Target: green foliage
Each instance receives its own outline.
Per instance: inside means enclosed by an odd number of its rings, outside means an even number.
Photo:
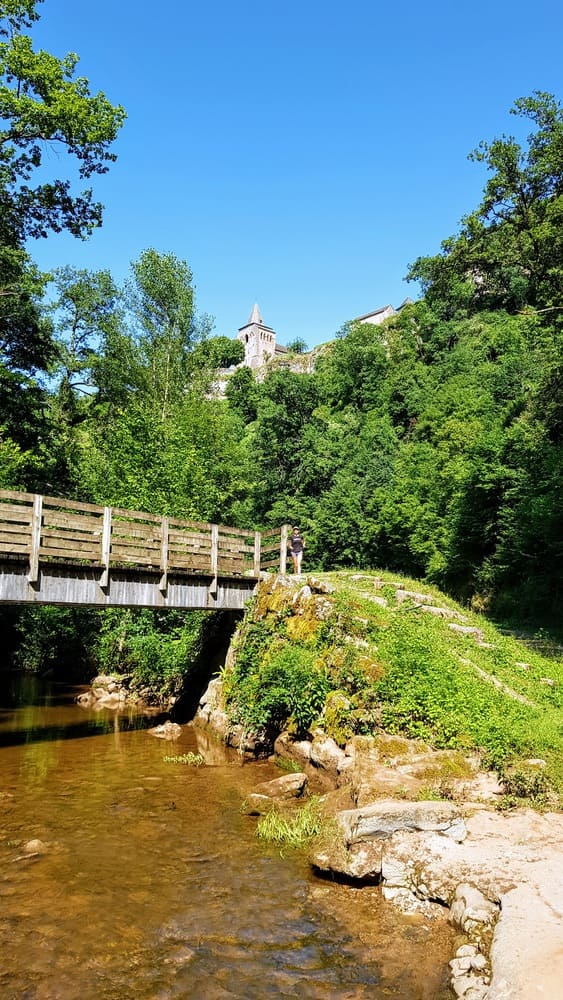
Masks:
[[[79,56],[70,52],[62,60],[44,51],[34,51],[31,38],[22,31],[38,18],[35,2],[11,2],[2,4],[0,11],[0,88],[0,116],[2,120],[0,167],[0,194],[4,212],[12,221],[19,244],[29,237],[43,237],[51,230],[67,229],[74,235],[83,237],[101,223],[101,206],[93,201],[91,189],[73,195],[68,180],[45,179],[44,153],[56,142],[76,159],[81,180],[107,171],[107,165],[117,157],[109,150],[125,118],[123,108],[112,106],[102,93],[91,96],[86,78],[74,78]],[[41,167],[41,182],[34,188],[28,183]]]
[[[295,354],[302,354],[307,352],[307,345],[304,339],[298,337],[288,342],[286,346],[288,351]]]
[[[331,599],[333,609],[309,642],[291,640],[292,622],[305,620],[310,609],[292,601],[292,589],[259,592],[257,603],[247,615],[237,634],[235,664],[223,673],[227,708],[232,719],[248,731],[273,737],[285,726],[304,736],[316,722],[342,746],[357,734],[374,735],[382,731],[424,741],[428,746],[449,751],[436,774],[426,774],[428,779],[441,778],[440,791],[447,791],[452,780],[466,775],[465,755],[479,755],[486,766],[508,774],[523,761],[539,757],[546,761],[544,779],[548,786],[563,792],[561,709],[563,705],[563,665],[560,659],[547,659],[467,612],[468,623],[484,633],[484,639],[451,631],[447,618],[418,609],[417,601],[392,602],[398,582],[392,574],[332,574],[329,578],[338,591]],[[427,583],[424,589],[436,606],[451,608],[453,622],[461,610]],[[377,584],[377,596],[387,595],[387,605],[374,604],[369,597],[375,591],[370,581]],[[416,581],[404,580],[406,590],[421,590]]]
[[[256,836],[262,841],[288,847],[300,848],[320,834],[323,828],[323,818],[318,798],[313,796],[291,816],[287,816],[280,813],[275,809],[270,810],[265,816],[259,819],[256,830]]]
[[[191,750],[181,755],[166,755],[163,757],[163,761],[168,763],[181,764],[196,767],[200,767],[205,763],[204,758],[201,753],[193,753]]]
[[[206,634],[213,625],[210,615],[204,612],[156,612],[146,609],[107,609],[103,615],[98,637],[94,645],[94,653],[98,667],[104,673],[118,673],[132,675],[132,687],[147,689],[153,696],[161,698],[178,694],[183,690],[187,677],[195,667],[204,647]]]
[[[322,710],[329,685],[328,677],[315,649],[303,642],[288,642],[284,635],[283,613],[281,617],[281,634],[277,632],[278,616],[269,614],[256,620],[250,617],[242,623],[236,638],[237,654],[234,669],[224,673],[225,697],[229,712],[234,720],[253,732],[278,732],[288,723],[299,733],[305,733]]]
[[[92,650],[100,627],[100,612],[93,609],[66,608],[54,606],[23,607],[18,610],[15,628],[21,637],[16,654],[16,664],[26,670],[39,673],[49,672],[60,679],[72,678],[82,681],[89,680],[95,671],[95,663]]]
[[[417,259],[408,277],[422,282],[428,302],[447,317],[491,308],[507,308],[513,312],[529,305],[543,309],[558,308],[561,303],[561,281],[563,197],[563,111],[553,95],[536,91],[531,97],[518,99],[511,110],[512,115],[532,121],[535,130],[528,136],[527,148],[523,148],[512,135],[481,143],[469,158],[485,165],[491,175],[486,183],[482,202],[474,212],[464,218],[460,234],[443,242],[441,255]]]

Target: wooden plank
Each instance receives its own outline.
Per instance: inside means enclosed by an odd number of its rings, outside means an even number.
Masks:
[[[109,557],[112,564],[117,561],[121,562],[136,563],[140,565],[160,565],[160,554],[158,550],[152,553],[141,550],[124,547],[117,548],[113,546]]]
[[[106,588],[109,583],[109,576],[112,526],[112,508],[107,505],[104,509],[104,513],[102,535],[101,556],[101,560],[103,568],[99,583],[101,588]]]
[[[30,569],[27,580],[31,583],[36,583],[38,579],[38,573],[42,512],[42,497],[39,495],[34,495],[34,501],[31,528],[30,563]]]
[[[275,543],[277,544],[272,545],[262,546],[262,553],[264,554],[268,554],[274,552],[279,552],[279,542]]]
[[[1,555],[18,553],[28,555],[30,549],[29,540],[27,543],[15,541],[5,542],[3,540],[1,545],[2,551]]]
[[[198,559],[201,561],[206,561],[208,565],[210,565],[211,557],[211,551],[203,549],[191,549],[183,548],[179,550],[171,549],[169,546],[168,556],[169,560],[174,560],[175,564],[179,559],[186,558]]]
[[[245,553],[254,554],[254,544],[250,545],[246,544],[232,544],[228,545],[224,543],[219,538],[219,550],[223,552],[228,552]]]
[[[99,513],[101,517],[103,514],[103,507],[99,505],[84,502],[46,496],[43,499],[43,505],[48,508],[52,508],[71,511],[86,511]]]
[[[18,539],[25,540],[29,542],[31,538],[31,531],[29,526],[23,526],[11,524],[0,525],[0,532],[2,537],[8,541],[17,541]]]
[[[124,558],[142,561],[150,560],[160,564],[160,545],[142,547],[119,542],[114,539],[112,540],[111,555],[112,561],[116,558],[120,559]]]
[[[193,520],[170,517],[169,520],[169,524],[170,528],[193,529],[201,531],[208,530],[209,528],[209,524]]]
[[[267,539],[274,538],[274,537],[279,538],[281,533],[281,528],[270,529],[261,531],[261,536],[263,540]]]
[[[208,530],[202,531],[193,529],[182,531],[171,526],[169,528],[169,536],[171,540],[176,539],[180,540],[191,539],[205,540],[209,545],[211,538],[211,526],[209,526]]]
[[[43,522],[45,526],[64,528],[70,528],[78,530],[91,532],[100,531],[103,523],[103,514],[98,518],[82,514],[61,512],[52,510],[43,510]]]
[[[40,556],[52,554],[55,549],[59,553],[66,553],[70,558],[77,559],[95,560],[99,561],[100,557],[100,551],[98,546],[93,545],[87,546],[69,542],[65,542],[55,538],[42,539],[40,550]]]
[[[122,517],[128,520],[136,520],[159,524],[161,519],[161,515],[150,514],[150,513],[124,509],[116,507],[112,507],[114,519]]]
[[[99,550],[100,546],[100,537],[96,538],[91,532],[89,533],[72,530],[65,530],[60,528],[45,526],[42,527],[42,539],[53,538],[59,539],[63,541],[67,540],[74,543],[76,542],[94,546]]]
[[[168,518],[164,517],[161,520],[161,539],[160,560],[161,578],[159,582],[159,589],[161,593],[165,593],[167,589],[168,554]]]
[[[174,554],[181,555],[185,553],[188,554],[192,554],[204,556],[210,558],[211,556],[211,546],[187,545],[173,545],[169,543],[168,550],[170,554]]]
[[[133,522],[128,523],[113,520],[112,529],[112,534],[114,538],[125,538],[160,541],[160,532],[152,525],[143,525]]]
[[[27,524],[31,524],[32,514],[32,507],[28,507],[4,504],[0,504],[0,523],[5,522],[17,522]]]
[[[15,491],[3,489],[0,492],[0,500],[13,500],[21,502],[23,504],[27,504],[33,506],[34,498],[34,494],[27,493],[20,491]]]
[[[289,525],[283,525],[281,530],[280,549],[280,558],[279,562],[281,575],[285,575],[286,571],[288,542]]]
[[[253,529],[247,529],[235,528],[223,525],[218,525],[218,529],[220,534],[231,535],[239,535],[243,536],[252,537],[253,533]]]
[[[279,567],[279,558],[274,560],[264,561],[261,564],[261,569],[265,570],[270,568]]]
[[[235,573],[239,575],[243,575],[246,567],[242,563],[238,563],[235,561],[227,561],[224,563],[220,563],[219,568],[218,576],[219,578],[224,574]]]
[[[82,536],[77,533],[75,537],[72,533],[66,534],[57,529],[47,529],[43,527],[41,530],[41,544],[47,546],[54,544],[61,548],[68,547],[79,550],[80,548],[89,549],[100,553],[100,545],[99,540],[86,536]]]
[[[169,552],[169,561],[168,565],[169,569],[169,573],[173,570],[179,568],[194,568],[206,571],[208,575],[210,571],[210,558],[203,558],[186,554],[182,556],[176,556],[172,557]]]
[[[40,552],[40,557],[42,562],[53,560],[71,561],[74,563],[79,563],[86,566],[99,565],[99,555],[88,555],[78,550],[70,550],[63,548],[50,547],[45,549],[42,545]]]

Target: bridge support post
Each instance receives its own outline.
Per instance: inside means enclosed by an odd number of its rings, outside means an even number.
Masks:
[[[288,534],[288,525],[284,524],[281,529],[280,554],[280,575],[286,575],[287,556]]]
[[[254,536],[254,547],[253,570],[255,576],[259,578],[260,576],[261,552],[261,534],[259,531],[255,531]]]
[[[211,583],[208,588],[209,594],[213,595],[217,593],[218,581],[219,536],[219,528],[217,524],[211,524],[211,573],[213,578]]]
[[[103,570],[100,579],[99,584],[102,589],[106,589],[109,584],[109,570],[111,546],[112,514],[112,507],[104,506],[102,537],[102,554],[101,559]]]
[[[41,536],[42,510],[43,497],[36,494],[34,497],[31,522],[30,561],[30,568],[28,576],[28,582],[33,584],[37,583],[39,576],[39,555]]]
[[[168,584],[168,555],[169,533],[169,520],[166,516],[161,519],[161,560],[160,558],[161,578],[159,584],[159,589],[161,593],[165,594]]]

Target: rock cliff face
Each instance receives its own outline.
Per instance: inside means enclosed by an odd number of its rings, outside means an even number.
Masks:
[[[284,731],[273,742],[230,722],[221,680],[214,679],[202,698],[195,723],[210,728],[226,742],[252,754],[274,752],[277,757],[294,761],[301,772],[281,780],[283,787],[257,788],[246,812],[263,812],[276,802],[300,799],[312,791],[321,792],[326,816],[331,817],[330,834],[316,841],[310,860],[317,871],[361,883],[380,883],[385,897],[407,912],[418,911],[431,918],[438,908],[447,908],[450,920],[464,937],[450,963],[453,992],[466,1000],[530,1000],[534,997],[557,998],[563,978],[563,874],[560,861],[563,838],[563,814],[539,814],[526,808],[502,814],[495,808],[503,791],[495,775],[479,770],[479,759],[452,751],[436,750],[420,740],[412,740],[378,731],[369,736],[355,736],[340,744],[317,723],[305,737]],[[270,601],[282,607],[281,591],[290,592],[294,623],[284,634],[301,636],[335,613],[329,590],[322,582],[311,578],[306,581],[268,581],[258,599],[263,608]],[[429,595],[414,593],[411,598],[446,618],[456,616],[427,603]],[[240,650],[236,637],[226,665],[228,670]],[[471,640],[484,642],[480,630]],[[449,797],[440,801],[440,787]]]

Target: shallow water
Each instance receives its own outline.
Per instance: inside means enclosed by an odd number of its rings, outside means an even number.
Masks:
[[[442,923],[400,918],[374,887],[355,889],[315,879],[301,853],[264,847],[254,838],[255,820],[240,813],[240,803],[255,784],[281,773],[269,762],[241,765],[238,758],[188,724],[174,744],[156,739],[145,730],[153,722],[133,713],[120,716],[81,708],[72,701],[78,690],[0,674],[5,689],[0,694],[0,992],[2,1000],[91,1000],[145,1000],[291,997],[312,998],[400,998],[404,1000],[441,1000],[448,997],[446,964],[451,952],[451,933]],[[164,761],[164,756],[201,751],[207,764],[200,768]],[[47,853],[28,857],[23,846],[34,838],[47,844]]]

